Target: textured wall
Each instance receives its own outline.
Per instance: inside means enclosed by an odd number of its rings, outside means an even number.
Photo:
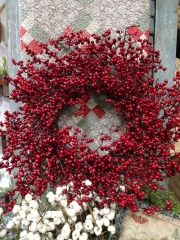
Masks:
[[[113,30],[119,29],[123,30],[127,27],[133,25],[140,25],[140,27],[134,28],[138,33],[138,37],[147,38],[149,25],[149,0],[105,0],[107,1],[99,0],[29,0],[20,0],[20,22],[21,27],[20,31],[21,43],[21,50],[23,51],[25,46],[29,45],[34,51],[38,53],[39,49],[37,46],[37,41],[46,42],[51,37],[56,38],[65,31],[78,30],[85,30],[90,33],[100,33],[105,30],[110,28]]]

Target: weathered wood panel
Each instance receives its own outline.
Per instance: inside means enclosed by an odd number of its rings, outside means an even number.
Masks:
[[[155,48],[160,50],[161,54],[162,64],[168,68],[165,72],[161,71],[154,76],[159,79],[160,83],[161,82],[165,79],[169,79],[169,86],[173,85],[172,84],[172,80],[174,76],[175,68],[176,45],[177,33],[178,10],[178,6],[179,0],[156,0],[156,8],[155,29]]]
[[[6,0],[6,7],[7,27],[7,34],[8,44],[7,42],[8,48],[7,53],[8,59],[7,57],[8,72],[11,77],[15,77],[16,75],[17,67],[12,64],[11,59],[14,58],[15,60],[19,60],[21,59],[20,48],[19,26],[19,11],[18,0]],[[17,110],[18,104],[14,103],[12,100],[10,103],[10,107],[11,111]],[[10,92],[11,92],[12,88],[11,84],[9,88]]]

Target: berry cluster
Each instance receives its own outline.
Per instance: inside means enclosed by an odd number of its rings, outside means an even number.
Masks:
[[[19,191],[23,197],[28,193],[40,195],[45,191],[48,184],[53,188],[60,185],[66,185],[73,181],[73,188],[71,192],[67,190],[68,202],[72,201],[79,195],[87,195],[94,190],[102,200],[99,204],[102,207],[113,202],[122,207],[129,206],[133,211],[137,210],[136,199],[143,199],[145,193],[142,189],[144,183],[156,191],[159,187],[159,182],[165,178],[170,177],[180,170],[179,161],[179,155],[177,161],[172,161],[170,157],[170,149],[174,149],[174,144],[180,136],[180,120],[179,116],[180,104],[180,73],[175,77],[173,87],[167,87],[167,79],[162,83],[157,83],[151,75],[153,71],[166,70],[161,64],[159,51],[152,48],[152,43],[147,40],[139,40],[135,44],[129,35],[123,36],[121,32],[117,30],[116,37],[112,37],[110,29],[99,36],[92,34],[89,39],[80,32],[64,35],[55,40],[51,39],[48,44],[41,43],[42,52],[38,56],[29,49],[25,49],[30,58],[26,63],[22,61],[16,62],[12,60],[14,64],[20,66],[16,78],[6,77],[6,81],[15,87],[10,96],[13,101],[22,103],[18,110],[12,113],[6,112],[6,119],[5,124],[8,136],[8,140],[4,150],[4,161],[0,163],[0,167],[5,167],[9,173],[14,169],[18,169],[18,173],[14,176],[16,180],[16,187],[8,194],[12,196]],[[69,106],[80,105],[79,110],[74,114],[84,116],[84,106],[87,99],[91,96],[92,92],[98,94],[105,94],[107,97],[106,101],[112,104],[127,123],[125,132],[108,145],[108,140],[112,136],[101,137],[103,144],[100,148],[109,152],[104,155],[100,155],[97,150],[91,150],[88,144],[95,139],[89,139],[79,128],[73,129],[71,125],[59,130],[57,123],[63,108]],[[81,205],[90,199],[87,197],[83,197],[77,201]],[[6,206],[7,210],[12,210],[15,199]],[[93,183],[87,186],[83,183],[87,178]],[[144,49],[149,50],[147,55]],[[107,141],[105,147],[103,141]]]
[[[116,228],[113,226],[116,213],[118,209],[115,203],[100,209],[97,204],[100,199],[97,195],[95,197],[91,195],[90,201],[85,203],[81,207],[77,202],[78,197],[70,203],[68,203],[67,194],[62,192],[64,189],[71,188],[70,186],[62,186],[56,188],[55,194],[51,191],[47,193],[46,197],[34,200],[31,194],[27,194],[20,205],[14,205],[12,212],[14,215],[5,225],[4,220],[4,215],[0,220],[0,225],[1,229],[0,233],[0,237],[19,236],[19,240],[38,240],[42,239],[57,240],[77,240],[98,239],[102,239],[110,234],[115,234]],[[84,184],[89,183],[90,181],[86,180]],[[2,209],[0,209],[0,215],[2,215]]]

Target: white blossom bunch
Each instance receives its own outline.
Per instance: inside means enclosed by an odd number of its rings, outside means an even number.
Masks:
[[[15,205],[12,211],[14,217],[5,224],[1,220],[1,225],[0,238],[14,234],[18,229],[19,235],[19,240],[79,240],[98,239],[105,234],[114,234],[116,230],[114,226],[113,227],[117,208],[115,203],[111,203],[110,206],[104,205],[104,208],[99,208],[98,203],[101,199],[94,194],[90,193],[88,195],[89,201],[79,205],[77,200],[82,196],[77,196],[77,198],[69,203],[67,197],[67,193],[64,193],[63,189],[70,190],[72,189],[72,183],[67,186],[63,186],[57,187],[55,193],[49,191],[42,202],[42,198],[34,200],[32,194],[27,194],[20,205]],[[86,185],[91,184],[90,180],[85,180]],[[0,208],[0,217],[4,211]]]

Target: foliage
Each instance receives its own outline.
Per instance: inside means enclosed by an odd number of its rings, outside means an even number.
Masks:
[[[89,201],[84,202],[81,207],[78,203],[78,198],[68,203],[67,195],[64,190],[72,188],[72,182],[71,185],[67,186],[58,187],[54,193],[50,191],[44,196],[33,200],[33,196],[28,193],[19,205],[15,205],[12,211],[13,214],[7,213],[1,217],[0,224],[0,237],[5,237],[2,239],[14,239],[17,235],[17,239],[24,240],[55,240],[62,240],[66,239],[79,240],[95,239],[103,240],[108,239],[109,235],[116,232],[114,225],[115,216],[119,209],[115,203],[100,209],[98,205],[99,197],[95,194],[90,193],[88,196],[89,197]],[[88,186],[92,184],[88,179],[83,183]],[[0,209],[0,210],[2,214],[2,209]]]
[[[167,87],[167,79],[162,83],[157,83],[150,73],[152,71],[167,70],[161,65],[160,54],[158,50],[153,50],[151,41],[138,39],[135,43],[129,35],[124,35],[118,30],[115,37],[110,36],[112,31],[108,30],[100,36],[93,34],[88,37],[79,32],[61,36],[57,39],[51,39],[48,44],[40,44],[42,51],[38,56],[27,47],[26,51],[29,56],[27,63],[21,61],[12,63],[20,67],[15,78],[5,77],[6,81],[15,87],[10,96],[13,101],[23,103],[18,110],[12,113],[6,112],[6,119],[5,123],[8,140],[5,148],[4,161],[0,163],[0,167],[5,167],[9,173],[15,168],[20,171],[14,176],[16,180],[16,187],[8,194],[13,197],[17,191],[24,197],[28,192],[38,197],[45,191],[48,184],[53,188],[73,183],[71,191],[67,190],[68,201],[72,201],[80,196],[77,201],[79,205],[89,201],[89,197],[82,197],[90,192],[95,193],[100,197],[99,208],[114,202],[121,207],[130,207],[133,211],[137,211],[136,199],[143,199],[145,194],[141,189],[145,182],[152,189],[157,190],[160,182],[166,177],[173,176],[180,168],[179,154],[177,154],[178,161],[171,161],[169,150],[174,148],[174,144],[180,136],[180,121],[179,117],[180,105],[180,73],[177,74],[172,87]],[[108,140],[112,137],[108,135],[101,135],[100,140],[107,145],[100,146],[100,150],[109,152],[104,155],[100,155],[97,149],[93,150],[87,145],[95,140],[89,137],[78,128],[73,129],[70,125],[60,130],[57,123],[63,108],[67,106],[75,106],[79,103],[80,107],[74,116],[84,116],[85,103],[91,96],[93,91],[97,94],[105,94],[107,97],[106,101],[112,104],[127,123],[125,132],[119,135],[118,139],[109,144]],[[4,206],[7,210],[12,210],[16,200]],[[93,185],[87,186],[83,183],[87,179],[91,181]],[[69,52],[65,53],[62,46],[69,48]],[[119,132],[118,128],[113,130]]]
[[[0,83],[4,83],[4,76],[8,76],[8,74],[6,68],[6,58],[4,57],[0,57]]]
[[[158,209],[155,210],[164,210],[171,211],[177,215],[180,215],[180,202],[174,199],[173,194],[172,192],[159,190],[155,191],[147,187],[145,187],[145,190],[147,194],[145,196],[144,202],[145,202],[150,205],[158,206]]]

